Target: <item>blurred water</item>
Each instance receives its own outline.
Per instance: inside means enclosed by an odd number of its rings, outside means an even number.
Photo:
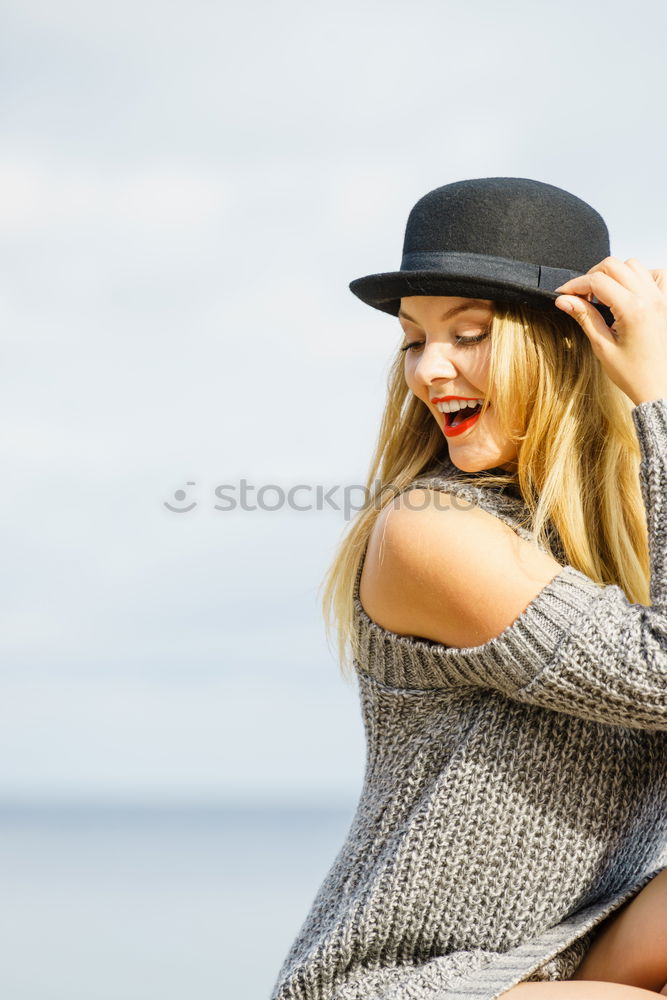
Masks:
[[[220,1000],[261,1000],[268,997],[281,964],[318,887],[340,847],[352,818],[353,806],[324,808],[229,807],[165,808],[53,806],[0,806],[0,996],[18,1000]]]

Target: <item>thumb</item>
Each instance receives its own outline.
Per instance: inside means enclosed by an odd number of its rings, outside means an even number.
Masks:
[[[612,331],[607,325],[599,311],[586,299],[580,296],[568,295],[560,295],[555,301],[555,305],[560,309],[573,317],[591,340],[599,343],[601,339],[606,342],[610,340],[615,341],[615,337]]]

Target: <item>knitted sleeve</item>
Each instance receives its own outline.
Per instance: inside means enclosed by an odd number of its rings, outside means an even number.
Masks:
[[[482,646],[457,648],[434,644],[428,649],[429,661],[436,663],[441,684],[470,683],[499,690],[512,699],[603,723],[648,730],[667,730],[667,398],[641,403],[631,411],[641,450],[640,483],[648,521],[651,607],[630,603],[620,586],[598,584],[568,564],[547,584],[513,623]]]

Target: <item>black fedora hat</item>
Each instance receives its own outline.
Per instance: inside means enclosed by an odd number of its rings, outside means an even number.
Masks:
[[[402,296],[441,295],[488,299],[557,310],[553,304],[558,294],[553,290],[571,278],[584,273],[610,254],[609,232],[601,215],[583,200],[557,186],[526,178],[494,177],[458,181],[437,188],[422,196],[411,210],[407,221],[400,270],[358,277],[349,284],[350,290],[367,305],[397,316]],[[610,309],[594,302],[609,326],[615,321]]]

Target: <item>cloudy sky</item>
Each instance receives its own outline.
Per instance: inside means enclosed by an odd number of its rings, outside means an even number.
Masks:
[[[398,268],[405,221],[413,202],[432,188],[464,177],[527,176],[566,188],[596,206],[610,226],[613,254],[638,257],[648,267],[667,266],[667,230],[664,44],[667,10],[662,2],[465,3],[393,0],[224,4],[210,0],[121,0],[103,5],[77,0],[6,0],[2,3],[0,197],[2,360],[0,368],[2,559],[0,619],[0,799],[63,798],[352,802],[361,786],[364,746],[356,689],[343,681],[325,639],[317,589],[347,522],[343,510],[221,510],[215,491],[221,485],[363,484],[380,419],[388,367],[400,334],[395,319],[361,304],[346,287],[358,275]]]

